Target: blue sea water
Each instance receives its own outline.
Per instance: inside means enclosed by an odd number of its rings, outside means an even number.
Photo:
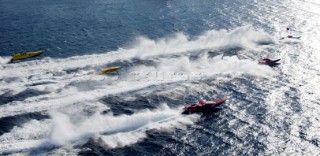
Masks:
[[[1,32],[6,32],[1,37],[1,49],[5,55],[11,55],[18,51],[45,49],[48,51],[47,56],[54,57],[65,57],[75,55],[80,55],[94,53],[102,53],[108,51],[115,50],[126,45],[133,41],[136,36],[143,35],[155,39],[161,37],[180,31],[192,34],[198,34],[205,30],[210,29],[205,23],[205,19],[198,18],[199,11],[201,6],[195,6],[195,11],[190,10],[188,4],[195,5],[195,2],[189,2],[169,4],[165,1],[100,1],[91,1],[93,2],[81,1],[76,2],[72,1],[56,1],[52,2],[34,1],[1,1],[2,10],[1,22]]]
[[[318,89],[320,80],[319,45],[320,3],[314,0],[283,1],[267,0],[257,1],[223,0],[174,0],[170,1],[148,0],[98,0],[86,1],[58,0],[54,1],[32,0],[0,0],[0,155],[193,155],[319,155],[320,131],[319,116],[320,93]],[[209,112],[201,114],[181,115],[183,106],[194,102],[199,99],[210,100],[223,97],[229,98],[225,104]],[[43,49],[47,51],[39,56],[9,64],[10,56],[18,52],[36,51]],[[280,58],[280,65],[273,67],[258,65],[257,61],[265,57]],[[114,65],[123,66],[120,70],[107,76],[99,73],[100,68]],[[288,35],[301,36],[301,39],[280,39]]]

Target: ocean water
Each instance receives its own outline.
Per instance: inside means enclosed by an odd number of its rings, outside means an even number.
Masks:
[[[59,0],[53,1],[31,0],[0,0],[0,149],[0,155],[319,155],[320,134],[319,114],[320,96],[319,86],[320,80],[320,47],[318,43],[320,36],[320,3],[315,0],[287,0],[281,1],[272,0],[250,1],[232,0],[175,0],[171,1],[145,0],[101,0],[83,1]],[[184,106],[200,99],[210,100],[227,97],[226,103],[207,113],[181,115]],[[47,50],[43,55],[13,63],[8,63],[14,53],[41,50]],[[259,60],[266,57],[280,59],[280,65],[272,67],[257,64]],[[108,75],[98,74],[101,68],[115,65],[123,67],[116,72]],[[300,39],[280,39],[288,35],[301,36]]]

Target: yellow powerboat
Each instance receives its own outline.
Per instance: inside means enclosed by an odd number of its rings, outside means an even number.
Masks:
[[[11,62],[23,59],[34,57],[39,55],[45,52],[45,50],[41,50],[39,51],[31,52],[21,53],[17,53],[14,55],[13,56],[10,62]]]
[[[120,66],[113,66],[111,67],[103,68],[100,70],[102,74],[106,74],[116,71],[122,67]]]

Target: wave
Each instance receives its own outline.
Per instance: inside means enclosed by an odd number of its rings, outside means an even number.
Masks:
[[[0,76],[0,94],[9,92],[13,96],[27,89],[45,92],[44,94],[24,98],[19,101],[11,101],[0,106],[0,118],[34,112],[40,112],[51,115],[51,119],[38,121],[33,120],[0,136],[0,152],[5,153],[35,150],[43,148],[52,148],[69,144],[81,144],[91,138],[102,146],[109,148],[123,147],[134,143],[146,137],[147,131],[153,129],[168,129],[181,128],[196,122],[197,116],[182,116],[179,108],[173,108],[163,105],[154,110],[139,111],[131,115],[124,115],[116,116],[112,114],[101,114],[100,112],[109,108],[104,104],[100,103],[101,98],[142,89],[148,90],[152,86],[171,84],[176,86],[180,83],[189,83],[202,81],[214,79],[220,77],[237,77],[245,75],[250,75],[267,78],[277,75],[270,67],[259,65],[254,61],[247,59],[240,59],[235,56],[223,56],[223,52],[237,48],[252,50],[257,50],[262,43],[273,43],[271,37],[264,32],[255,30],[249,26],[244,26],[231,31],[223,30],[210,30],[195,38],[191,38],[182,33],[175,34],[171,37],[154,40],[143,37],[139,37],[133,45],[119,50],[101,54],[78,56],[62,59],[55,59],[47,58],[40,60],[1,65]],[[103,75],[95,74],[98,68],[118,63],[118,62],[130,64],[126,69],[114,75]],[[102,110],[95,114],[80,116],[88,110]],[[152,64],[136,63],[136,60],[151,60]],[[215,51],[219,55],[212,57],[207,55],[208,51]],[[188,54],[198,54],[195,59]],[[20,145],[14,149],[13,145]],[[33,136],[34,130],[37,135]]]
[[[199,115],[181,115],[181,108],[169,108],[166,104],[162,104],[159,108],[152,110],[143,110],[130,115],[122,115],[116,116],[111,113],[105,114],[98,112],[90,116],[86,116],[82,113],[74,112],[70,113],[54,112],[50,112],[51,119],[40,122],[35,120],[25,124],[21,128],[16,127],[11,133],[8,133],[0,137],[0,140],[5,140],[0,147],[0,153],[8,153],[25,152],[29,150],[37,150],[45,148],[53,148],[65,145],[78,145],[88,141],[90,139],[92,139],[101,145],[103,145],[108,148],[114,148],[126,146],[137,142],[145,138],[148,130],[164,130],[166,131],[178,128],[179,129],[184,129],[188,125],[192,124],[199,119]],[[42,128],[39,129],[40,124]]]
[[[273,39],[266,33],[260,30],[255,30],[250,26],[244,26],[230,31],[224,30],[212,30],[204,32],[203,34],[193,39],[182,33],[177,33],[167,38],[163,38],[156,40],[149,39],[145,37],[139,37],[134,41],[132,45],[125,48],[121,48],[116,51],[112,51],[104,54],[77,56],[64,59],[56,59],[46,58],[42,60],[37,60],[3,65],[4,69],[0,71],[0,79],[6,77],[22,77],[36,75],[40,73],[46,75],[55,73],[64,74],[65,71],[69,69],[77,69],[81,68],[102,66],[114,62],[121,60],[129,60],[133,58],[143,58],[163,55],[188,53],[201,50],[208,49],[212,51],[228,50],[238,48],[253,50],[259,49],[259,44],[263,43],[267,43],[269,44],[274,43]]]
[[[160,60],[153,66],[140,65],[132,68],[112,82],[105,82],[110,79],[105,79],[101,81],[91,80],[87,80],[83,81],[79,84],[69,85],[70,81],[62,81],[58,83],[63,87],[58,89],[59,92],[54,91],[49,94],[41,95],[27,98],[23,101],[15,101],[10,104],[0,106],[0,110],[3,112],[0,117],[15,115],[23,113],[27,113],[55,109],[83,101],[90,102],[96,101],[103,97],[141,89],[154,85],[158,85],[170,83],[189,82],[213,78],[220,76],[226,76],[237,77],[246,74],[257,76],[266,77],[275,76],[277,73],[267,66],[259,65],[255,62],[250,60],[239,60],[236,56],[231,57],[227,56],[226,57],[218,56],[209,59],[207,55],[204,55],[195,61],[185,56],[169,59]],[[89,82],[95,82],[94,86]],[[91,89],[82,89],[86,87]]]
[[[0,57],[0,65],[2,64],[6,64],[9,63],[12,57],[10,56],[4,56]]]

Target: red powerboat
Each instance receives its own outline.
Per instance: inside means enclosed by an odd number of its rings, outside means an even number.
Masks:
[[[274,59],[274,60],[267,58],[265,58],[261,60],[260,59],[259,64],[269,65],[270,66],[274,66],[279,64],[278,61],[282,60],[280,59]]]
[[[203,101],[199,100],[198,103],[189,105],[184,108],[183,114],[188,114],[192,113],[205,112],[210,110],[211,109],[221,105],[222,104],[226,101],[226,98],[221,98],[223,99],[218,99],[211,101]]]

